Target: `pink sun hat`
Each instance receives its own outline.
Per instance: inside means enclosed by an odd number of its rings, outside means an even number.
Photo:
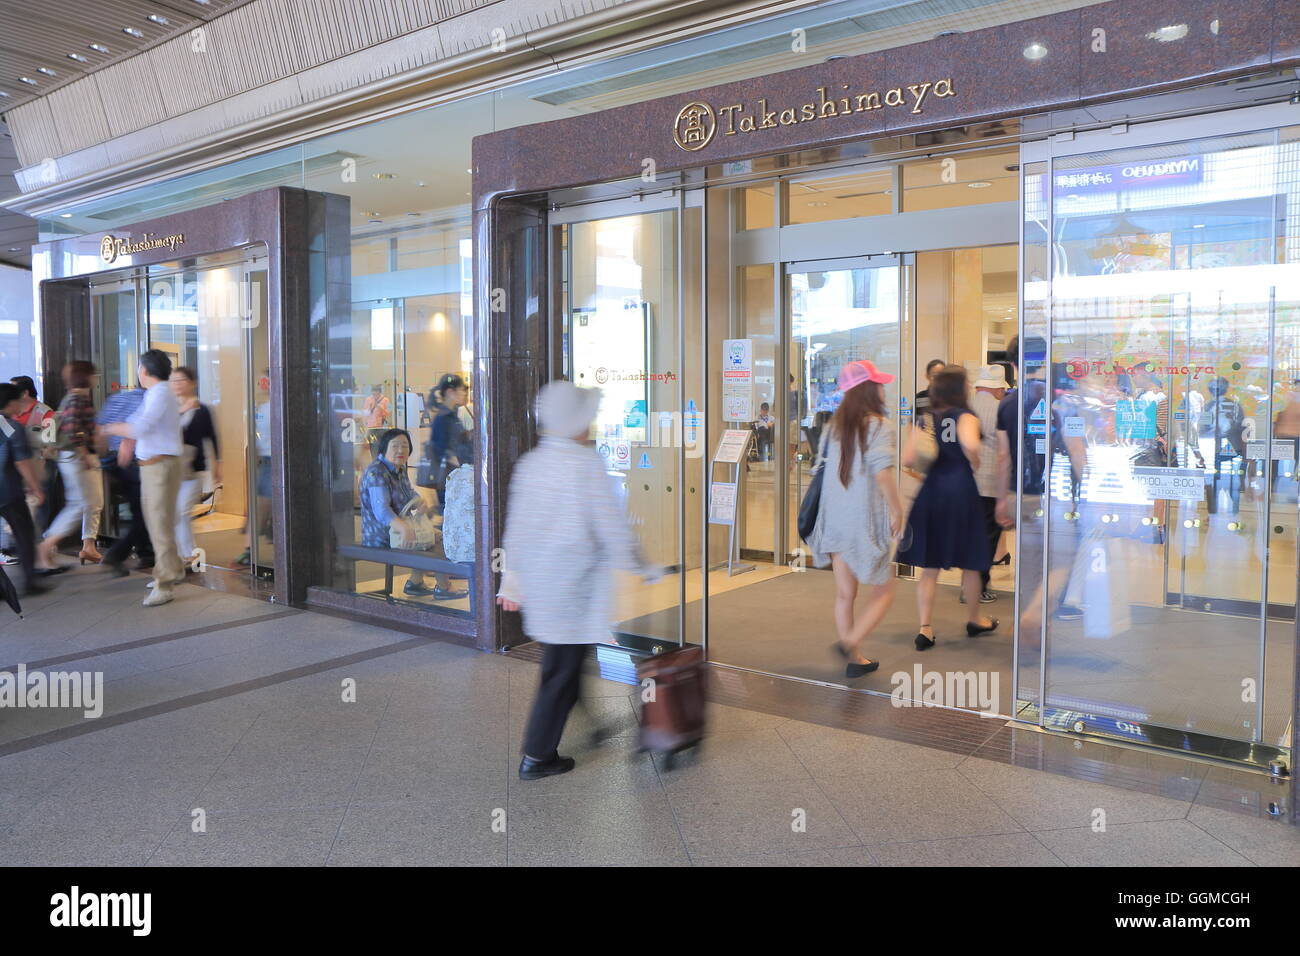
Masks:
[[[865,382],[869,381],[881,384],[887,384],[895,381],[895,376],[890,374],[879,371],[873,363],[867,360],[858,360],[846,364],[839,373],[838,380],[838,391],[843,393]]]

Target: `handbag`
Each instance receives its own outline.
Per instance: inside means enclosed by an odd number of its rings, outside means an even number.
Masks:
[[[913,461],[910,467],[914,471],[922,475],[928,474],[939,454],[938,444],[934,431],[933,415],[927,413],[924,417],[918,416],[913,435]]]
[[[398,515],[411,525],[415,534],[415,541],[409,545],[403,545],[400,533],[397,528],[389,527],[389,547],[398,550],[413,550],[430,551],[436,546],[437,529],[429,515],[414,511],[418,501],[414,499]]]
[[[420,487],[442,491],[447,475],[447,457],[445,452],[435,460],[435,456],[431,440],[425,443],[421,457],[417,465],[416,484]]]
[[[797,518],[797,529],[801,539],[807,542],[815,528],[819,510],[824,471],[826,442],[830,431],[826,428],[819,443],[818,459],[801,503]]]

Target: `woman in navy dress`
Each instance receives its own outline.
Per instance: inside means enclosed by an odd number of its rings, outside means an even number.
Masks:
[[[910,545],[898,553],[895,561],[921,569],[917,591],[920,626],[914,643],[919,651],[935,645],[931,617],[940,571],[955,567],[963,570],[962,585],[970,615],[966,628],[969,638],[993,631],[1000,622],[980,615],[981,572],[987,572],[990,564],[983,514],[973,470],[979,466],[981,450],[981,431],[978,417],[968,408],[968,389],[965,368],[950,365],[936,375],[930,386],[930,409],[925,413],[939,451],[926,476],[909,515]],[[901,462],[910,469],[916,461],[917,428],[912,429]]]

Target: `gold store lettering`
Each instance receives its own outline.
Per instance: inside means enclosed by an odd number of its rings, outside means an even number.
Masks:
[[[760,97],[753,109],[743,102],[718,107],[718,125],[726,137],[807,122],[878,110],[887,107],[909,107],[911,114],[923,114],[929,101],[956,95],[952,78],[947,77],[932,81],[926,81],[881,91],[870,91],[836,96],[825,86],[816,87],[817,100],[785,108],[770,107],[767,97]],[[675,137],[680,147],[688,150],[701,148],[704,143],[700,137],[683,136],[679,127]],[[850,86],[843,84],[843,90],[848,91]],[[679,113],[679,126],[683,119]]]

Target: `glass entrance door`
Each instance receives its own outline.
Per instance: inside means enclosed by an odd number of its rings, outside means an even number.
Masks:
[[[700,581],[689,573],[700,568],[702,483],[697,472],[704,438],[704,395],[699,388],[698,347],[687,357],[687,342],[700,340],[698,299],[686,291],[699,286],[693,251],[698,253],[699,210],[675,198],[656,211],[575,220],[557,228],[563,278],[557,372],[581,387],[600,387],[604,396],[590,437],[624,498],[644,556],[667,572],[653,584],[622,573],[614,599],[615,635],[623,642],[649,651],[672,644],[700,643]]]
[[[1300,435],[1297,302],[1300,254],[1295,209],[1300,190],[1296,136],[1271,130],[1226,138],[1058,157],[1033,192],[1051,244],[1026,239],[1026,249],[1051,250],[1051,281],[1027,275],[1026,332],[1034,315],[1046,315],[1050,358],[1025,375],[1040,378],[1041,405],[1023,409],[1022,485],[1045,462],[1044,496],[1025,495],[1026,538],[1045,541],[1045,587],[1022,576],[1022,623],[1044,621],[1043,721],[1049,725],[1259,762],[1289,748],[1296,591],[1296,440]]]
[[[265,254],[250,251],[203,258],[191,267],[168,264],[151,268],[148,278],[147,343],[168,353],[174,366],[193,372],[198,400],[210,410],[217,440],[204,448],[204,468],[193,475],[197,483],[190,504],[193,550],[188,557],[195,567],[245,571],[269,580],[275,567],[271,510],[271,398]]]

